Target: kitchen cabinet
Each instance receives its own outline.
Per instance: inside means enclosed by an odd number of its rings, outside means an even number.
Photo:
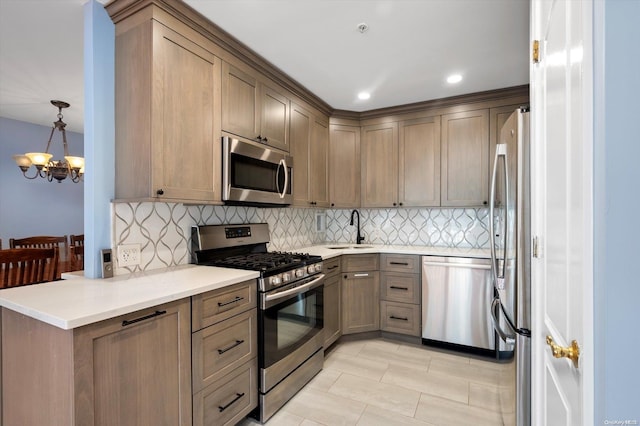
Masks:
[[[420,323],[421,316],[420,303],[420,256],[414,255],[382,254],[380,261],[381,265],[380,282],[380,327],[382,331],[404,334],[419,337],[421,332]]]
[[[361,140],[362,203],[362,207],[390,207],[397,206],[398,165],[397,160],[398,138],[398,122],[393,122],[362,127]]]
[[[360,208],[361,168],[360,143],[360,126],[334,125],[330,125],[329,150],[329,182],[330,188],[329,195],[331,207],[340,208]]]
[[[255,279],[202,294],[192,297],[192,309],[193,421],[193,425],[235,425],[257,406],[258,389],[257,384],[257,291]]]
[[[3,368],[3,422],[8,425],[27,424],[40,425],[47,424],[74,425],[109,425],[156,424],[191,425],[192,416],[191,399],[191,381],[190,302],[188,298],[70,330],[64,330],[5,308],[2,309],[3,364],[12,368]],[[6,384],[11,384],[9,393]]]
[[[324,342],[323,346],[325,350],[332,344],[342,335],[341,320],[341,281],[340,257],[324,260],[324,267],[325,279],[323,296],[324,316]]]
[[[222,130],[240,136],[289,152],[289,135],[290,101],[283,89],[276,88],[276,84],[269,84],[262,80],[260,75],[248,67],[242,69],[225,61],[222,66]]]
[[[489,109],[483,109],[442,115],[441,198],[441,206],[445,207],[454,206],[479,206],[488,205],[489,193]]]
[[[328,164],[329,135],[328,118],[312,112],[307,108],[293,103],[291,113],[290,133],[291,137],[291,153],[294,159],[293,196],[293,205],[304,207],[329,207],[329,194],[328,187],[329,183]]]
[[[369,331],[376,331],[380,329],[379,278],[379,255],[374,254],[343,256],[342,277],[342,331],[343,335]]]
[[[418,206],[422,207],[433,206],[440,206],[441,145],[440,115],[403,121],[399,123],[398,178],[398,205],[406,207]]]
[[[168,200],[219,202],[221,198],[221,149],[220,145],[221,107],[221,60],[210,51],[181,34],[153,20],[145,20],[140,23],[117,31],[115,67],[116,78],[115,109],[116,132],[115,161],[115,197],[121,199],[143,199],[148,198]]]

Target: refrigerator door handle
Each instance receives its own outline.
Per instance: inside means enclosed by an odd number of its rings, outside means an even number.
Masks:
[[[497,288],[501,288],[500,282],[504,279],[505,275],[506,259],[502,259],[501,271],[498,271],[498,262],[495,244],[496,237],[495,228],[495,207],[496,185],[497,169],[499,158],[503,156],[504,162],[505,188],[505,198],[503,201],[503,209],[505,212],[505,216],[502,227],[503,251],[506,258],[507,248],[507,232],[508,226],[506,214],[506,209],[508,205],[509,184],[508,180],[507,161],[507,144],[497,144],[495,153],[491,184],[489,212],[490,242],[492,264],[491,265],[494,282]]]
[[[508,335],[500,326],[498,321],[497,314],[498,309],[502,309],[501,303],[499,298],[494,298],[491,305],[491,316],[493,325],[500,338],[508,344],[511,345],[515,344],[516,332],[515,334],[515,330],[512,335]],[[508,323],[509,327],[512,326]]]

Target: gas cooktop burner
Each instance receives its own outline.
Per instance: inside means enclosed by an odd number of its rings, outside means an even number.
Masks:
[[[291,269],[311,263],[321,261],[320,257],[310,255],[306,253],[280,252],[266,252],[262,253],[254,253],[224,257],[207,263],[213,266],[228,267],[240,269],[254,270],[264,272],[275,272],[282,269]]]

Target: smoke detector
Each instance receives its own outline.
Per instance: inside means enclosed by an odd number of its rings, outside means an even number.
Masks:
[[[363,22],[363,23],[358,24],[357,28],[360,33],[364,33],[369,30],[369,26],[368,24]]]

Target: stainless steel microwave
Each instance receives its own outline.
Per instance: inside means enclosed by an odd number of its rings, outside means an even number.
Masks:
[[[243,205],[285,206],[292,203],[292,184],[293,158],[285,153],[270,148],[251,141],[242,139],[237,137],[223,136],[222,141],[223,156],[222,179],[222,197],[225,204]]]

